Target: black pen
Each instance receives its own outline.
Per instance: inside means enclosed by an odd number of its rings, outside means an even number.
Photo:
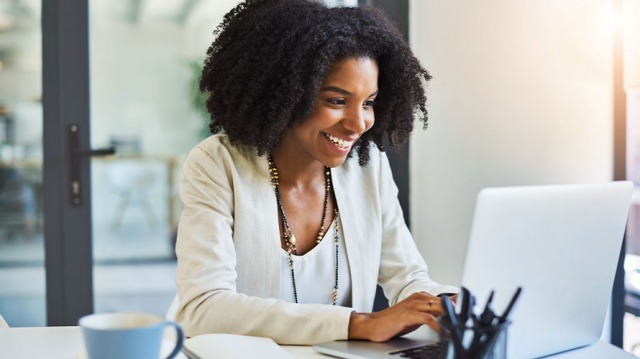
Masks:
[[[516,290],[503,314],[499,317],[499,323],[503,323],[507,321],[510,314],[514,306],[522,291],[522,287],[518,287]]]
[[[484,358],[485,354],[490,350],[501,333],[503,324],[499,323],[491,327],[489,332],[485,336],[485,340],[481,343],[480,343],[478,348],[475,348],[474,352],[472,353],[472,357]]]
[[[486,335],[487,329],[491,327],[493,323],[496,316],[491,307],[495,292],[496,291],[492,290],[489,295],[483,311],[477,318],[474,318],[474,324],[473,337],[472,342],[469,348],[470,354],[481,350],[482,343],[486,342]]]
[[[501,316],[497,317],[498,318],[497,323],[490,328],[492,329],[481,347],[477,349],[478,351],[478,357],[482,358],[486,353],[494,344],[497,339],[500,335],[502,330],[506,330],[503,327],[508,320],[509,316],[513,309],[522,291],[522,287],[518,287],[515,292],[510,301],[507,307]]]
[[[460,324],[464,326],[471,317],[471,311],[474,304],[474,299],[470,292],[467,288],[463,287],[461,289],[462,299],[459,316],[460,318]]]
[[[448,296],[444,296],[441,298],[443,310],[446,315],[454,328],[459,328],[460,326],[459,319],[454,309],[450,299]]]
[[[457,329],[447,317],[443,317],[440,322],[446,329],[440,329],[443,330],[447,330],[450,336],[449,341],[453,343],[454,349],[457,354],[453,357],[465,357],[466,353],[463,345],[462,338],[458,334]]]
[[[490,326],[496,316],[491,307],[492,302],[495,292],[496,291],[492,290],[487,300],[484,311],[482,312],[480,316],[479,321],[482,326]]]

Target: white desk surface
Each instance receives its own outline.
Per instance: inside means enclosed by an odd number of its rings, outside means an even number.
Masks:
[[[83,341],[80,328],[76,326],[68,327],[40,327],[18,328],[0,328],[0,358],[25,359],[76,359],[83,348]],[[634,359],[634,356],[605,342],[600,341],[591,346],[548,357],[552,359]],[[325,359],[330,358],[315,352],[311,346],[282,346],[293,358],[310,359]]]
[[[78,326],[70,326],[66,327],[30,327],[0,328],[0,358],[23,359],[77,359],[83,350],[84,346],[81,330]],[[328,357],[318,353],[310,346],[283,346],[281,347],[295,358],[308,359],[327,359]]]

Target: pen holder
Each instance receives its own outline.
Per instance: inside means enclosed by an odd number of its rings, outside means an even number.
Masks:
[[[510,321],[489,326],[469,325],[458,328],[446,328],[441,321],[440,341],[441,345],[440,356],[441,359],[505,359],[507,356],[507,332]],[[452,329],[456,333],[451,333]]]

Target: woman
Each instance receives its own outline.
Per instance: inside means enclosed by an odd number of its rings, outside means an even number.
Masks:
[[[207,94],[207,108],[211,115],[211,131],[217,133],[193,148],[184,168],[181,190],[184,210],[180,220],[176,250],[178,258],[177,279],[180,303],[176,318],[183,324],[188,336],[218,332],[270,337],[280,344],[309,344],[346,338],[384,341],[411,331],[424,324],[437,329],[436,315],[443,313],[438,295],[455,293],[458,289],[433,282],[404,222],[387,158],[382,151],[385,135],[394,145],[404,142],[412,130],[414,112],[427,124],[423,82],[430,79],[398,32],[377,10],[357,8],[328,8],[316,2],[301,0],[275,0],[244,2],[229,12],[215,32],[217,36],[208,51],[199,88]],[[391,307],[371,314],[377,284],[381,285]]]

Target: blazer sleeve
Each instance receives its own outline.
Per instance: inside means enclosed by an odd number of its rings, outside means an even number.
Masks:
[[[420,253],[404,220],[403,213],[398,198],[398,190],[393,178],[387,157],[384,153],[380,153],[379,193],[382,213],[382,233],[381,258],[378,281],[383,289],[385,295],[389,300],[389,304],[393,305],[416,292],[424,291],[433,295],[448,293],[458,293],[459,288],[447,285],[441,285],[429,278],[427,265]]]
[[[182,324],[188,337],[209,333],[226,333],[268,337],[281,344],[312,344],[332,340],[347,339],[349,318],[353,309],[328,305],[291,303],[274,298],[264,298],[236,292],[236,251],[234,247],[234,185],[233,176],[238,174],[232,156],[226,151],[219,151],[212,155],[205,146],[199,146],[192,150],[184,166],[180,192],[184,207],[179,224],[176,251],[178,259],[176,278],[180,305],[175,319]]]

